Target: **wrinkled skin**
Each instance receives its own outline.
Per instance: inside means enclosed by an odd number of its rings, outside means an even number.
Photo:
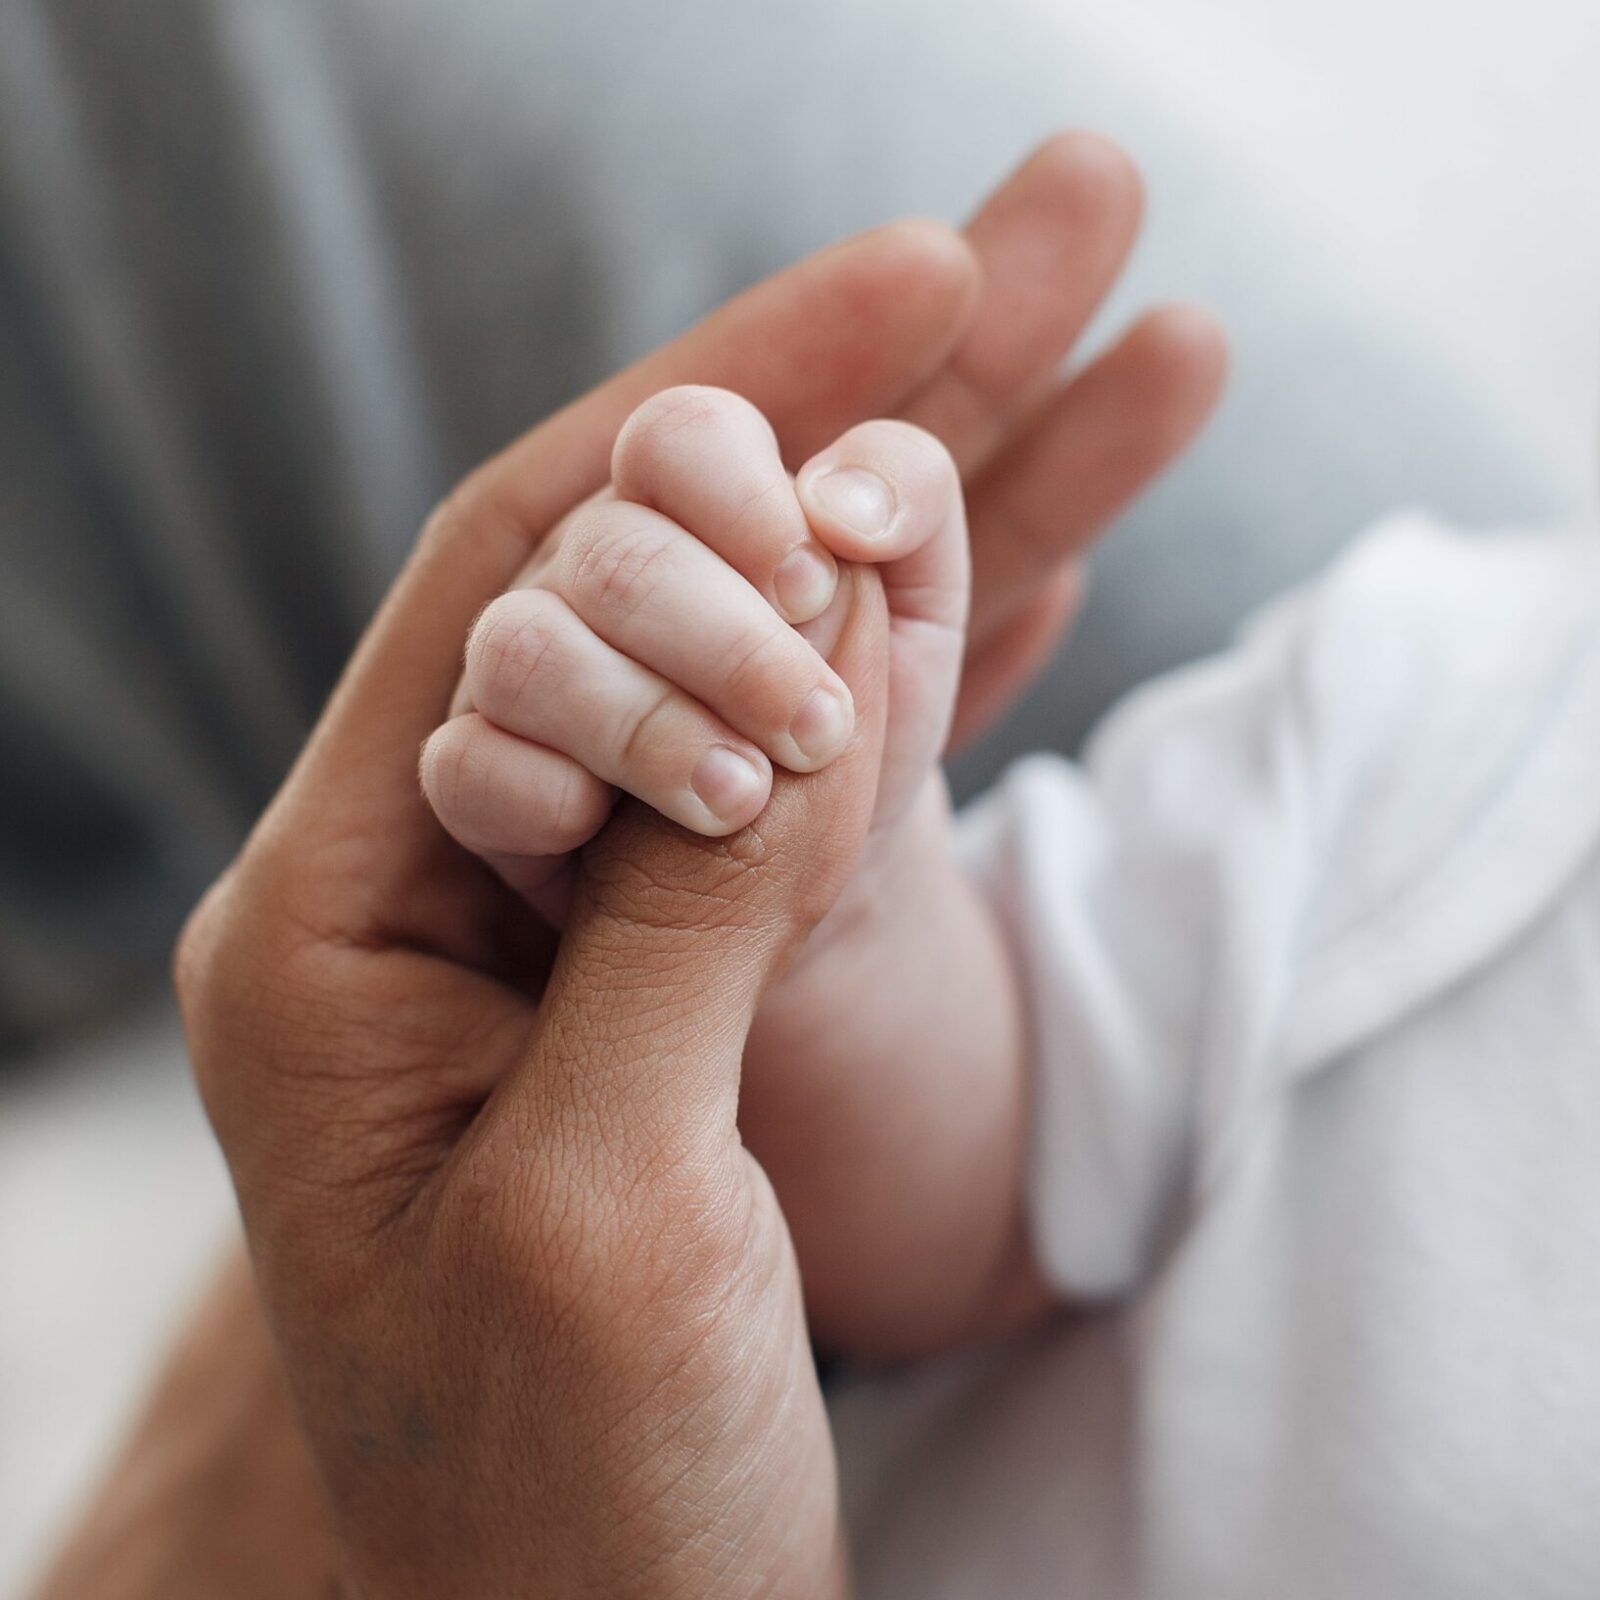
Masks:
[[[809,1355],[793,1251],[773,1191],[738,1137],[738,1064],[759,997],[849,874],[871,807],[882,718],[882,596],[861,573],[834,664],[858,698],[856,745],[823,774],[784,781],[755,828],[711,844],[627,806],[588,852],[556,961],[523,907],[438,830],[417,791],[415,751],[448,707],[468,624],[564,513],[601,484],[617,426],[642,398],[674,383],[719,384],[750,396],[795,462],[861,417],[900,412],[943,437],[964,475],[974,537],[975,610],[957,734],[973,732],[1027,682],[1071,610],[1072,560],[1109,516],[1189,439],[1214,402],[1223,360],[1212,328],[1194,312],[1153,313],[1088,371],[1061,385],[1050,375],[1122,263],[1138,218],[1137,179],[1100,141],[1069,136],[1033,157],[959,237],[930,224],[899,225],[833,250],[750,292],[683,339],[557,415],[469,479],[433,519],[284,790],[189,926],[177,972],[197,1077],[238,1188],[256,1278],[225,1278],[164,1382],[105,1495],[44,1591],[51,1596],[230,1595],[826,1594],[844,1587],[829,1441]],[[274,1360],[288,1378],[308,1455],[279,1402]],[[205,1394],[256,1397],[206,1412]],[[207,1537],[193,1535],[199,1503],[211,1509]],[[275,1550],[246,1565],[228,1552]]]
[[[876,578],[859,574],[835,666],[856,695],[860,719],[854,747],[822,775],[782,779],[759,823],[723,842],[695,838],[630,804],[585,852],[571,918],[541,1004],[434,954],[373,943],[378,929],[333,928],[318,914],[270,929],[236,918],[231,883],[201,911],[185,944],[180,981],[201,1089],[235,1176],[262,1293],[361,1594],[481,1597],[554,1594],[821,1594],[834,1582],[835,1517],[830,1443],[810,1359],[793,1251],[771,1187],[740,1141],[735,1113],[743,1043],[762,989],[830,904],[851,869],[871,815],[883,722],[884,610]],[[237,871],[282,879],[276,848],[304,849],[306,821],[277,831]],[[336,876],[364,844],[332,834],[315,854],[322,876]]]

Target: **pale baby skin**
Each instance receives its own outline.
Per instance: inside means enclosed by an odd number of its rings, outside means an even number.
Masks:
[[[961,668],[970,583],[966,521],[958,474],[942,444],[908,422],[875,420],[853,428],[790,475],[768,423],[749,402],[720,389],[681,386],[646,400],[618,434],[609,488],[569,515],[472,629],[453,713],[423,748],[422,785],[443,826],[555,925],[563,918],[579,849],[602,829],[621,790],[708,838],[759,824],[776,765],[796,774],[820,771],[851,744],[855,708],[827,659],[838,628],[838,561],[872,565],[881,576],[890,615],[888,723],[872,829],[850,885],[786,975],[767,993],[745,1055],[740,1132],[776,1187],[798,1250],[818,1342],[861,1357],[911,1358],[1017,1325],[1047,1302],[1028,1247],[1022,1210],[1025,1072],[1018,984],[992,911],[957,867],[940,763]]]

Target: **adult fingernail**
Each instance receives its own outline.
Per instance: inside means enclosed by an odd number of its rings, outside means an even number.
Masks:
[[[826,764],[839,754],[847,743],[853,727],[853,704],[845,691],[818,687],[804,702],[790,725],[790,737],[804,759],[816,765]]]
[[[841,467],[828,472],[812,485],[813,492],[824,509],[857,534],[869,538],[879,538],[888,532],[896,511],[896,500],[890,485],[876,473],[858,467]]]
[[[792,624],[807,622],[821,614],[831,601],[837,583],[837,567],[827,552],[809,546],[799,546],[778,564],[773,575],[774,594],[785,619]]]
[[[715,819],[723,823],[734,823],[748,819],[753,805],[757,802],[765,782],[764,774],[750,761],[736,750],[723,746],[714,746],[702,755],[691,776],[691,788]]]

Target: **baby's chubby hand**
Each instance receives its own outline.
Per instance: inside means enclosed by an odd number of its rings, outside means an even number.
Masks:
[[[942,444],[915,426],[885,419],[856,426],[790,476],[765,417],[741,397],[710,387],[675,387],[644,402],[621,429],[613,455],[611,488],[572,512],[542,545],[514,587],[485,608],[472,631],[452,715],[424,745],[422,786],[442,825],[553,921],[562,919],[571,888],[574,852],[601,830],[621,789],[699,834],[722,837],[752,823],[769,799],[773,764],[800,774],[823,769],[848,746],[855,718],[849,691],[825,659],[838,633],[838,559],[880,566],[890,613],[889,720],[873,826],[884,827],[903,817],[939,761],[960,670],[969,586],[966,528],[958,474]]]

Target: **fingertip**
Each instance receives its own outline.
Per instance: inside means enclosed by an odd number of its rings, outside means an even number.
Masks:
[[[820,542],[841,558],[872,564],[888,560],[899,554],[900,505],[896,487],[875,460],[860,461],[836,456],[811,462],[797,479],[797,492],[809,523]]]
[[[791,771],[803,774],[821,770],[837,759],[849,745],[855,729],[855,702],[849,686],[835,676],[832,681],[819,686],[803,702],[786,731],[782,756],[783,764]]]
[[[944,526],[960,493],[959,475],[947,448],[929,432],[903,421],[884,419],[858,425],[802,467],[796,479],[796,493],[817,538],[839,558],[871,565],[897,560],[920,548]]]
[[[898,337],[917,342],[924,377],[937,370],[970,323],[982,293],[983,267],[971,240],[944,222],[924,217],[906,217],[883,224],[846,240],[824,253],[846,269],[837,275],[838,301],[832,310],[836,328],[856,328],[870,350],[873,340]]]
[[[1067,129],[1048,137],[1024,162],[1017,174],[1071,188],[1078,197],[1098,200],[1104,205],[1127,209],[1136,214],[1143,210],[1145,191],[1143,174],[1127,150],[1106,135],[1086,129]]]
[[[724,837],[752,823],[764,808],[771,791],[772,775],[770,765],[757,754],[717,744],[703,753],[690,776],[692,803],[682,819],[691,830],[709,838]]]
[[[1228,336],[1218,318],[1204,306],[1188,303],[1174,303],[1154,308],[1143,321],[1145,336],[1160,347],[1174,367],[1180,370],[1198,386],[1219,385],[1225,380],[1231,357]]]
[[[421,744],[418,754],[417,773],[419,786],[429,807],[437,817],[441,817],[441,797],[440,766],[448,749],[456,748],[459,760],[459,742],[461,730],[457,725],[464,717],[453,711],[448,720],[436,727]]]
[[[772,574],[772,590],[778,608],[785,621],[797,627],[814,622],[828,610],[837,592],[838,568],[832,553],[818,541],[794,547],[777,565]]]
[[[697,363],[755,400],[775,426],[790,471],[854,417],[900,408],[941,370],[968,331],[979,302],[983,271],[971,242],[943,223],[914,217],[883,225],[828,247],[714,315],[722,348],[716,364]],[[793,357],[773,365],[762,355],[781,348]]]
[[[709,441],[729,438],[754,454],[769,453],[776,460],[778,447],[770,422],[752,402],[727,388],[705,384],[679,384],[656,392],[634,408],[619,430],[611,456],[611,480],[617,496],[654,506],[663,483],[688,460],[695,461],[703,454]]]
[[[1153,309],[1142,318],[1130,337],[1142,348],[1140,359],[1152,375],[1150,421],[1154,423],[1162,414],[1179,436],[1193,433],[1211,416],[1226,387],[1231,361],[1228,338],[1218,319],[1209,310],[1193,304],[1172,304]]]
[[[1023,218],[1036,239],[1040,223],[1057,242],[1056,248],[1070,250],[1072,260],[1081,260],[1085,249],[1106,253],[1108,260],[1121,260],[1140,230],[1146,205],[1143,175],[1128,153],[1108,137],[1082,130],[1069,130],[1055,134],[1033,150],[984,204],[971,226],[992,245],[996,234],[1003,239]]]

